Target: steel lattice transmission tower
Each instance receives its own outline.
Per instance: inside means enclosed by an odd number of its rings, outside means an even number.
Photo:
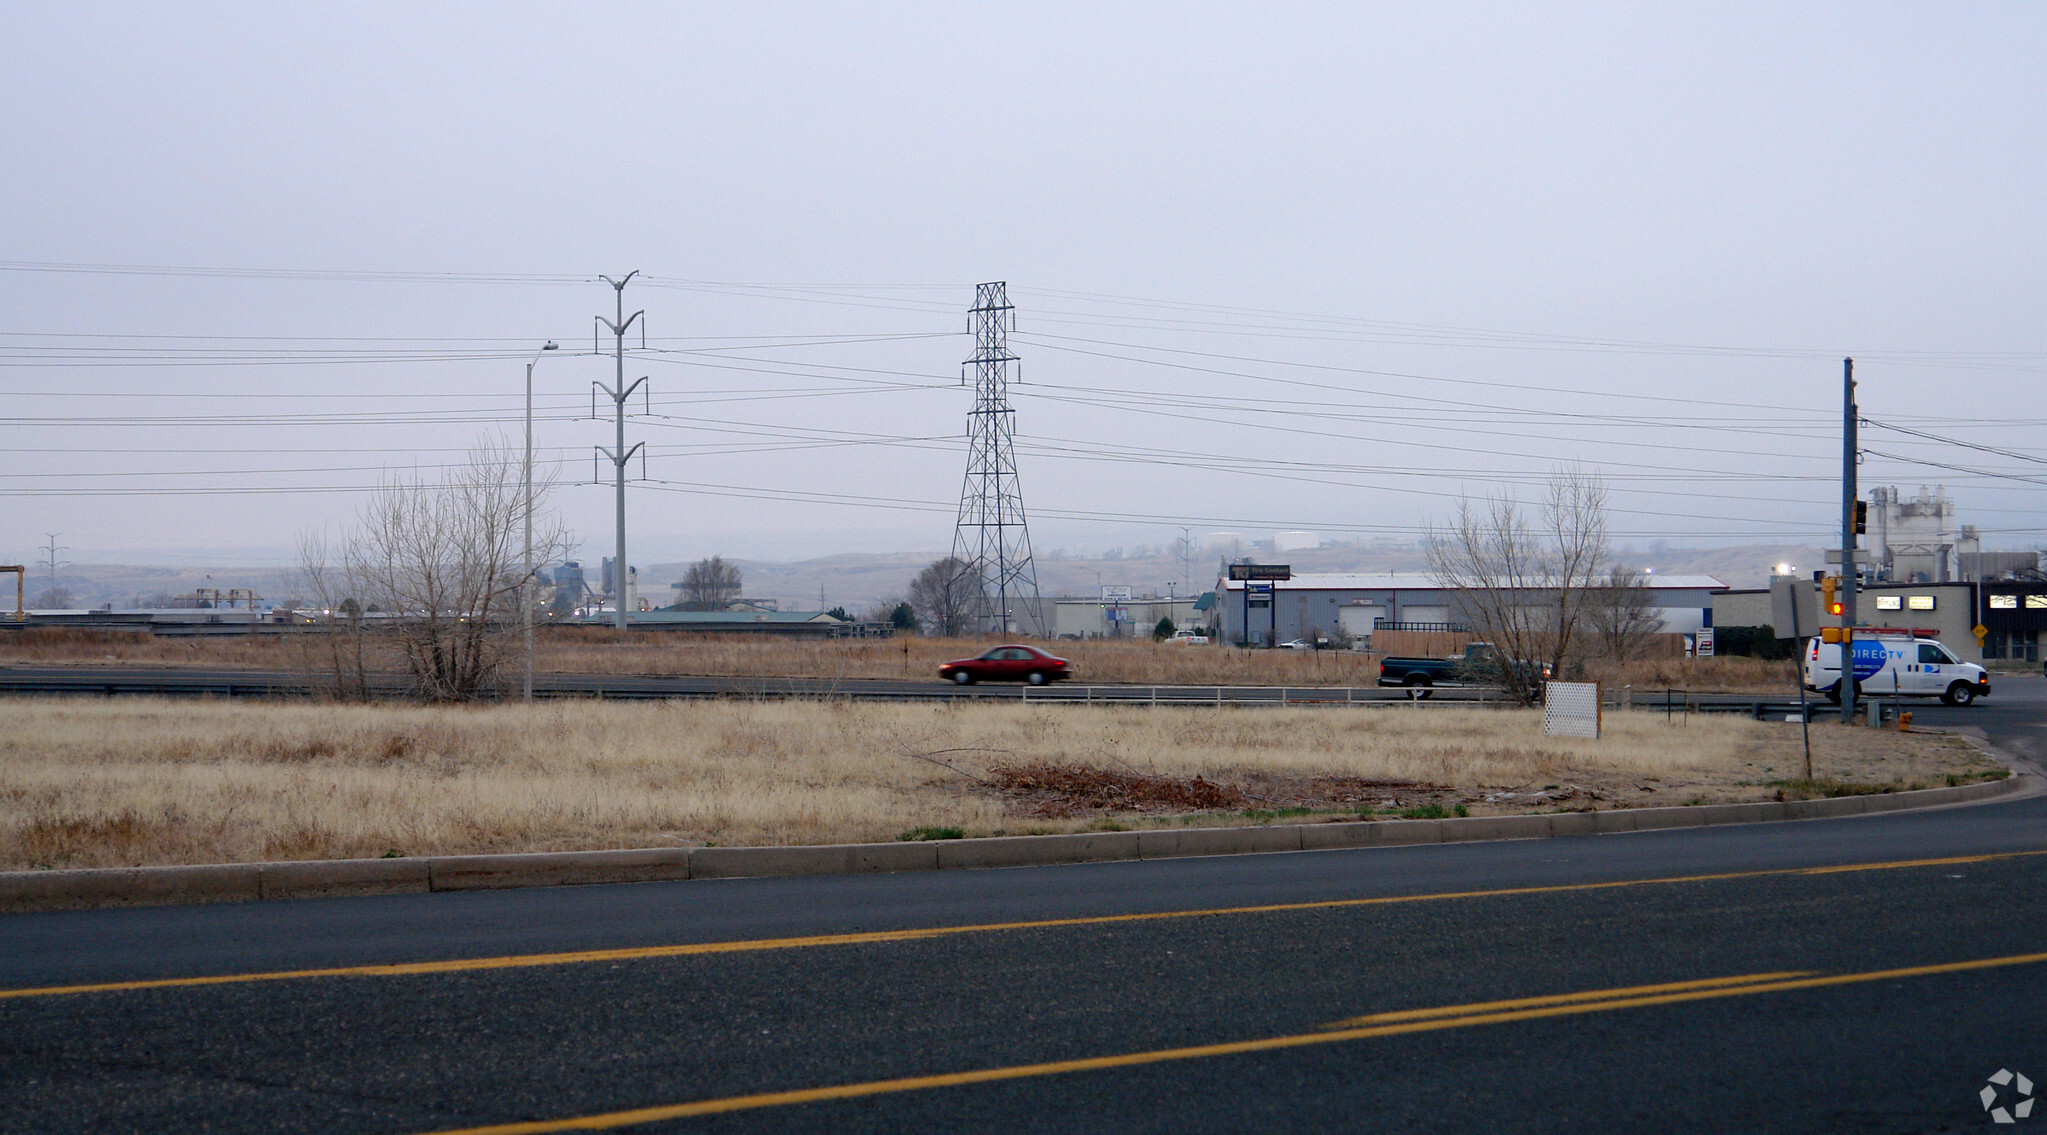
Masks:
[[[968,600],[972,627],[978,632],[1004,634],[1017,630],[1044,637],[1046,630],[1014,455],[1014,412],[1006,402],[1010,363],[1017,361],[1007,348],[1007,334],[1014,326],[1014,309],[1007,299],[1005,281],[979,284],[971,314],[976,350],[964,366],[971,369],[977,398],[969,419],[967,465],[952,555],[964,564],[960,583],[979,596]]]

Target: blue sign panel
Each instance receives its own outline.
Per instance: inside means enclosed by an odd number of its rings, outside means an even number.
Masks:
[[[1852,641],[1853,672],[1855,681],[1864,681],[1872,677],[1883,668],[1888,656],[1887,648],[1883,642],[1873,639],[1857,639]]]

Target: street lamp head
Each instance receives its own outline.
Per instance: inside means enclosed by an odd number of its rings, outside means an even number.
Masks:
[[[546,342],[542,349],[544,351],[550,351],[558,349],[558,344],[554,341],[551,340]]]

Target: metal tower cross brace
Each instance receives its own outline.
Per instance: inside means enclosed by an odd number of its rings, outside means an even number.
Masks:
[[[968,458],[952,556],[964,564],[961,575],[971,589],[978,581],[978,597],[969,600],[973,626],[978,632],[1006,635],[1016,630],[1044,637],[1046,630],[1016,466],[1013,443],[1014,413],[1006,401],[1010,362],[1017,361],[1006,346],[1007,332],[1013,327],[1014,309],[1007,299],[1005,281],[979,284],[971,314],[976,352],[964,365],[971,368],[976,390],[975,408],[969,415]]]

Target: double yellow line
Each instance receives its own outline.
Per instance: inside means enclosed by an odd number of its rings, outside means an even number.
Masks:
[[[1372,1014],[1335,1022],[1316,1032],[1258,1039],[721,1098],[549,1120],[528,1121],[446,1130],[433,1135],[542,1135],[554,1132],[608,1129],[699,1116],[1225,1056],[1260,1053],[1371,1038],[1712,999],[1974,971],[2047,962],[2047,952],[1959,962],[1832,975],[1803,971],[1783,971]]]
[[[1541,895],[1773,877],[1807,876],[1963,865],[2047,855],[2045,850],[1802,868],[1775,869],[1585,883],[1153,912],[820,935],[471,958],[32,987],[0,990],[0,1000],[26,998],[330,978],[393,977],[654,959],[774,950],[925,940],[962,935],[1242,915],[1299,912],[1470,899]]]

